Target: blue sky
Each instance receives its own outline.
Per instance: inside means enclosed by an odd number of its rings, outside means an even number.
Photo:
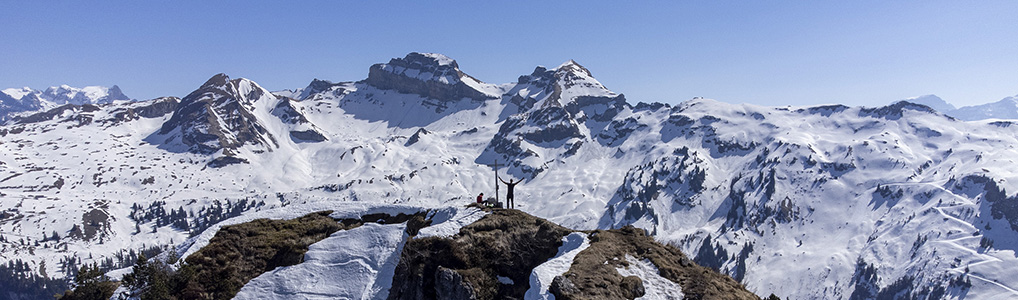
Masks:
[[[414,51],[443,53],[457,60],[463,71],[489,83],[509,83],[539,65],[553,67],[572,58],[586,67],[608,88],[627,95],[630,102],[679,102],[698,96],[734,103],[749,103],[775,106],[832,103],[874,106],[909,97],[933,93],[958,106],[992,102],[1018,93],[1018,1],[723,1],[638,1],[610,2],[550,1],[215,1],[0,1],[0,88],[28,86],[39,89],[54,85],[119,85],[131,98],[148,99],[160,96],[184,96],[217,72],[252,79],[271,90],[301,88],[315,78],[342,82],[366,78],[369,66]]]

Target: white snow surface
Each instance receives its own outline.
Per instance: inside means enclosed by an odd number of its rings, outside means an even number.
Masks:
[[[901,101],[906,101],[926,105],[942,113],[962,120],[971,121],[975,121],[993,119],[1004,119],[1011,120],[1018,119],[1018,95],[1004,98],[998,101],[984,104],[967,106],[956,108],[942,99],[934,95],[925,95],[923,96],[908,98]]]
[[[24,88],[11,88],[3,89],[2,92],[10,96],[15,99],[20,99],[25,96],[33,92],[32,88],[26,87],[22,87]]]
[[[87,104],[104,104],[113,103],[117,101],[130,101],[131,99],[119,93],[115,94],[111,94],[112,87],[98,86],[88,86],[81,88],[73,87],[66,85],[48,87],[43,90],[35,90],[28,87],[3,89],[2,92],[9,95],[15,99],[22,99],[27,96],[35,96],[44,111],[61,105],[68,104],[80,105]]]
[[[426,57],[433,59],[441,65],[443,66],[452,64],[454,61],[453,59],[445,55],[437,53],[419,53]]]
[[[626,259],[629,264],[629,267],[617,268],[616,270],[622,277],[635,276],[641,278],[645,290],[645,294],[635,299],[659,299],[680,300],[684,297],[679,284],[661,276],[657,267],[648,259],[638,259],[626,253]]]
[[[432,220],[432,225],[421,229],[416,237],[450,237],[459,233],[460,228],[475,222],[483,217],[488,213],[476,208],[462,208],[450,207],[446,208],[432,210],[429,214],[428,219]]]
[[[530,277],[530,286],[525,295],[525,299],[554,299],[555,297],[549,292],[549,288],[554,278],[567,272],[575,259],[575,256],[584,250],[589,246],[589,240],[586,233],[579,232],[574,232],[562,238],[563,244],[559,248],[557,254],[552,258],[534,268]]]
[[[404,224],[383,225],[372,223],[367,223],[357,228],[338,231],[327,238],[310,246],[305,256],[305,261],[297,265],[277,268],[252,279],[238,293],[233,299],[386,299],[400,254],[407,238]]]
[[[278,100],[267,95],[251,101],[255,116],[280,145],[264,147],[242,146],[236,155],[250,162],[218,168],[205,167],[213,156],[188,153],[156,133],[171,115],[114,122],[115,111],[146,103],[104,104],[96,112],[69,111],[67,118],[0,127],[7,134],[0,136],[0,264],[22,259],[35,271],[44,263],[50,277],[64,278],[59,262],[71,257],[98,264],[131,250],[174,245],[183,256],[204,244],[220,226],[261,218],[289,218],[324,209],[354,215],[373,210],[398,212],[463,206],[480,192],[495,193],[490,162],[511,163],[498,169],[500,176],[524,180],[516,189],[517,208],[574,229],[615,228],[631,224],[695,257],[701,248],[725,252],[719,269],[738,278],[754,293],[793,299],[844,299],[859,291],[888,292],[905,285],[914,294],[942,288],[944,299],[1018,297],[1018,233],[1010,227],[1016,217],[993,203],[984,187],[991,183],[1012,200],[1018,190],[1018,138],[1016,122],[1004,120],[960,121],[940,114],[899,107],[870,108],[838,106],[768,107],[694,99],[674,107],[662,105],[627,106],[614,115],[603,115],[603,102],[581,107],[559,124],[541,124],[532,113],[548,107],[577,104],[577,96],[615,96],[578,67],[559,75],[559,101],[550,101],[554,88],[514,83],[499,85],[500,99],[452,102],[441,110],[433,100],[348,82],[295,103],[295,107],[329,139],[319,143],[296,143],[287,138],[292,127],[269,113]],[[526,134],[549,125],[575,125],[576,132],[563,139],[539,140]],[[447,236],[477,215],[465,210],[447,213],[460,224],[422,230],[424,235]],[[159,211],[185,211],[188,229],[141,216]],[[485,150],[500,136],[523,153],[509,158]],[[524,131],[499,132],[507,120],[522,120]],[[873,269],[872,282],[858,283],[858,273]],[[533,100],[532,108],[512,101],[515,96]],[[71,236],[75,229],[95,233],[91,237]]]

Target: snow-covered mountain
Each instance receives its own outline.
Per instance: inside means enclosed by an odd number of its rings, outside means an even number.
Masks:
[[[18,88],[10,88],[0,91],[0,124],[19,113],[30,112],[55,108],[62,105],[70,104],[74,105],[97,104],[131,101],[132,99],[123,94],[119,87],[115,85],[111,87],[89,86],[82,88],[71,87],[66,85],[48,87],[44,90],[35,90],[28,87]]]
[[[925,298],[1017,298],[1018,228],[1018,174],[1012,166],[1018,154],[1014,121],[959,121],[923,105],[906,102],[874,108],[833,105],[778,108],[695,99],[677,105],[633,103],[599,83],[588,70],[572,60],[553,68],[541,67],[511,83],[489,85],[466,74],[453,59],[437,54],[413,53],[370,68],[366,80],[336,83],[317,79],[301,90],[270,93],[252,81],[217,75],[183,99],[165,98],[139,102],[61,107],[0,127],[0,262],[14,262],[57,279],[72,275],[77,263],[97,262],[110,269],[126,266],[132,253],[176,245],[181,254],[193,253],[228,218],[291,217],[346,205],[375,206],[398,205],[436,209],[467,204],[481,191],[490,196],[496,191],[491,163],[501,163],[498,176],[523,180],[516,189],[517,209],[574,229],[618,228],[630,224],[644,229],[659,241],[677,246],[699,263],[733,276],[753,292],[797,299],[864,299],[901,296]]]
[[[973,121],[991,119],[1018,119],[1018,96],[1007,97],[999,101],[980,105],[967,106],[959,108],[956,108],[942,99],[934,95],[926,95],[902,100],[904,101],[926,105],[940,112],[962,120]]]

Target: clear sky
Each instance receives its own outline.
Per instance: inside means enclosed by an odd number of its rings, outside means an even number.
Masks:
[[[0,1],[0,88],[29,86],[38,89],[55,85],[119,85],[128,96],[140,99],[186,95],[217,72],[251,79],[271,90],[302,88],[315,78],[341,82],[365,79],[369,66],[413,51],[443,53],[457,60],[463,71],[490,84],[512,82],[538,65],[553,67],[572,58],[589,69],[607,88],[626,95],[630,102],[679,102],[698,96],[734,103],[748,103],[777,106],[834,103],[874,106],[913,96],[935,94],[958,106],[992,102],[1018,93],[1018,1],[475,1]]]

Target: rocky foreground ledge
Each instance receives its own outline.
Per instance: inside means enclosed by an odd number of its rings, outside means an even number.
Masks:
[[[673,246],[658,243],[641,229],[632,226],[610,230],[575,231],[517,210],[480,208],[451,208],[456,216],[471,215],[478,216],[449,229],[451,217],[441,221],[440,213],[424,209],[415,213],[373,213],[351,218],[340,218],[331,211],[322,211],[287,220],[255,219],[248,222],[224,226],[201,248],[184,259],[142,259],[120,283],[99,277],[81,279],[77,289],[64,295],[64,299],[109,299],[117,288],[119,295],[144,299],[174,299],[289,298],[305,294],[328,296],[317,290],[300,291],[313,281],[321,285],[339,285],[340,289],[313,287],[335,293],[347,285],[356,291],[360,283],[348,282],[356,277],[336,273],[340,278],[328,278],[328,273],[288,279],[291,283],[264,288],[267,278],[256,284],[254,279],[286,273],[285,268],[300,268],[302,264],[321,263],[321,251],[309,260],[309,248],[320,241],[335,244],[364,245],[377,248],[387,244],[364,232],[379,232],[381,226],[392,226],[391,242],[396,247],[384,246],[391,255],[381,255],[380,266],[369,281],[389,283],[361,296],[367,299],[549,299],[632,299],[760,299],[732,278],[696,264]],[[337,256],[349,256],[360,264],[367,262],[354,253],[330,253]],[[440,227],[448,234],[429,233]],[[356,296],[341,291],[331,296]],[[372,240],[383,244],[370,246]],[[289,292],[279,295],[279,288]],[[250,289],[246,285],[261,285]]]
[[[537,268],[555,258],[567,237],[578,236],[586,239],[586,248],[578,252],[564,274],[553,277],[549,290],[557,299],[632,299],[647,295],[649,288],[640,276],[619,274],[642,262],[651,262],[658,271],[658,275],[679,286],[685,299],[760,299],[732,278],[695,264],[675,247],[658,243],[651,237],[645,235],[643,230],[631,226],[612,230],[574,231],[517,210],[495,209],[479,220],[462,228],[458,234],[450,238],[430,237],[410,240],[404,247],[388,299],[529,299]]]

